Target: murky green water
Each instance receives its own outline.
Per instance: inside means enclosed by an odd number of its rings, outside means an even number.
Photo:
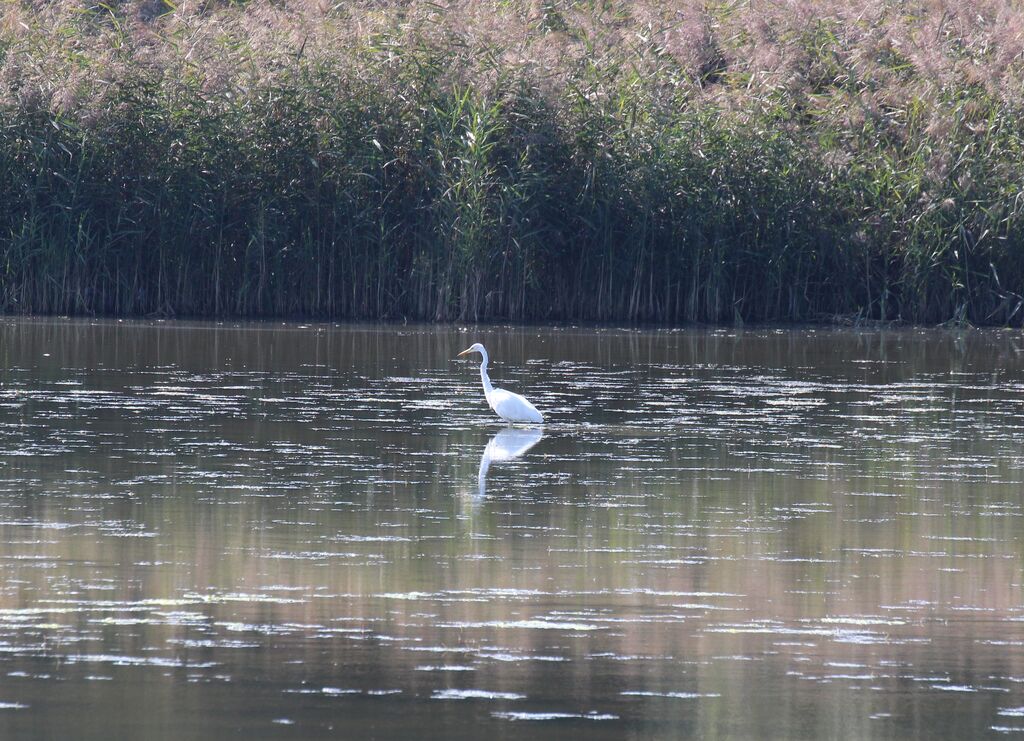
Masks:
[[[1024,734],[1024,336],[1015,332],[694,331],[649,332],[214,325],[6,320],[0,326],[0,729],[3,738],[145,739],[312,738],[972,738]],[[549,419],[543,429],[506,429],[485,406],[474,363],[451,358],[475,339],[488,344],[495,383],[527,394]]]

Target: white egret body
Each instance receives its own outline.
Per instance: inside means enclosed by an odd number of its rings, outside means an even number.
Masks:
[[[485,396],[489,405],[499,417],[509,422],[521,424],[531,423],[538,424],[543,422],[543,417],[533,404],[521,395],[502,389],[493,387],[489,378],[487,371],[489,356],[483,345],[479,343],[475,343],[457,355],[460,357],[478,351],[482,357],[480,372]]]

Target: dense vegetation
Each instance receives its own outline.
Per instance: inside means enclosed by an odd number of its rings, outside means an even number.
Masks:
[[[1024,313],[1024,12],[1015,0],[848,0],[581,2],[321,2],[171,0],[3,0],[0,27],[0,311],[73,313],[370,318],[656,321],[960,321],[1021,324]]]

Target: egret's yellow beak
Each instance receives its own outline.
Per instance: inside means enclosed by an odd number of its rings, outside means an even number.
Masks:
[[[459,353],[458,353],[457,357],[461,357],[473,352],[472,348],[467,348],[469,349],[464,350]]]

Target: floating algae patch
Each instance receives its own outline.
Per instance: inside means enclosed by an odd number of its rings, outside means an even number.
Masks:
[[[437,690],[432,694],[431,698],[437,700],[521,700],[526,699],[526,695],[508,692],[501,692],[471,689],[445,689],[443,690]]]

